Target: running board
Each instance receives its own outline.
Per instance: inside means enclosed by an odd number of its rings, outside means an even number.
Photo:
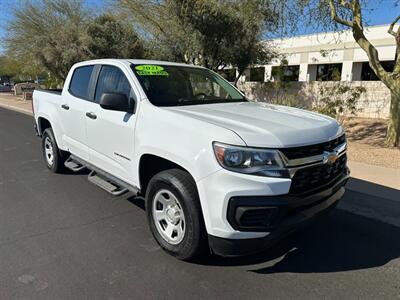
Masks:
[[[92,170],[88,176],[88,180],[109,193],[114,196],[119,196],[129,191],[128,189],[120,186],[116,183],[93,171]]]
[[[71,153],[70,159],[76,163],[90,170],[92,172],[88,176],[88,180],[94,184],[105,190],[114,196],[118,196],[123,194],[129,191],[136,195],[140,192],[139,188],[124,181],[97,167],[86,161],[72,154]]]
[[[78,172],[85,168],[85,166],[74,160],[72,159],[74,158],[70,157],[65,161],[64,166],[67,168],[73,171],[74,172]]]

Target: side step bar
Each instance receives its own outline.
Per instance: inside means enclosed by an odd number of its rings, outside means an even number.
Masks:
[[[114,196],[119,196],[123,194],[128,192],[129,190],[126,188],[121,187],[110,180],[99,174],[92,170],[88,176],[88,180],[99,187],[103,189],[109,193]]]
[[[68,160],[72,162],[73,164],[78,165],[80,169],[87,168],[92,171],[88,176],[88,180],[99,187],[103,189],[109,193],[114,196],[119,196],[130,191],[136,195],[139,193],[139,188],[135,186],[131,185],[101,169],[71,154]]]
[[[70,157],[65,161],[64,166],[67,168],[73,171],[74,172],[78,172],[85,168],[85,166],[76,161],[73,160],[72,157]]]

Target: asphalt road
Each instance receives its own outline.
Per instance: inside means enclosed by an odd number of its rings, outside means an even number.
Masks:
[[[400,228],[380,221],[364,217],[338,209],[325,218],[315,222],[310,226],[288,238],[276,247],[260,255],[238,259],[206,258],[196,263],[181,262],[165,254],[157,245],[148,230],[142,200],[127,195],[115,198],[88,182],[85,175],[56,175],[49,172],[42,161],[39,139],[33,133],[31,117],[0,108],[0,299],[232,299],[400,299]],[[350,191],[343,201],[349,201],[353,198],[374,200],[373,196]]]

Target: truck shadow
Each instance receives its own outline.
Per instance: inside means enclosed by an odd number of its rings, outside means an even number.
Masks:
[[[249,266],[248,271],[256,274],[291,273],[325,273],[366,269],[383,266],[389,262],[400,257],[400,227],[381,222],[375,219],[365,217],[337,208],[327,215],[314,221],[307,226],[287,237],[271,248],[259,254],[235,258],[226,258],[214,256],[207,256],[193,262],[200,265],[233,267],[238,266]],[[354,191],[349,191],[343,201],[349,201],[365,199],[372,203],[374,199],[378,200],[383,198],[369,195]],[[127,199],[133,204],[144,210],[144,198],[134,197]],[[384,187],[376,185],[377,190],[383,197]],[[396,205],[396,212],[400,207],[400,201],[393,201],[391,205]],[[369,189],[374,189],[374,183],[361,182],[369,185]],[[388,188],[388,193],[398,192]],[[380,201],[376,201],[375,205],[379,206]]]
[[[397,227],[374,221],[345,212],[338,210],[331,215],[329,220],[321,221],[317,223],[308,231],[303,232],[291,242],[290,250],[285,252],[282,259],[271,266],[252,269],[251,272],[262,274],[280,273],[284,272],[305,273],[323,273],[366,269],[383,266],[392,260],[400,257],[400,229]]]
[[[259,274],[288,273],[325,273],[365,269],[382,266],[392,260],[400,257],[400,228],[350,213],[336,208],[332,213],[323,219],[317,220],[298,232],[289,236],[273,247],[259,254],[240,258],[226,258],[210,257],[198,262],[205,265],[224,266],[255,266],[248,271]],[[262,267],[258,266],[263,263]]]

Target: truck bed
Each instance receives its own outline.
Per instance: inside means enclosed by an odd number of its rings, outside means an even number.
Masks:
[[[56,94],[61,95],[62,91],[62,89],[38,89],[38,91],[48,93]]]
[[[61,109],[62,99],[62,94],[61,90],[46,90],[38,89],[33,91],[33,102],[32,104],[34,113],[36,118],[38,111],[45,112],[46,114],[50,114],[57,118],[59,110]]]

